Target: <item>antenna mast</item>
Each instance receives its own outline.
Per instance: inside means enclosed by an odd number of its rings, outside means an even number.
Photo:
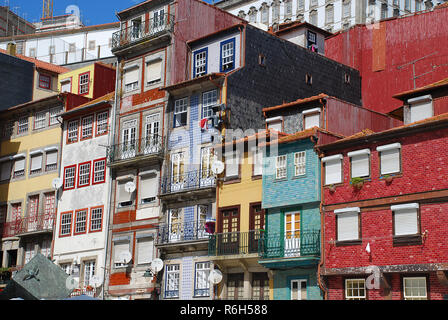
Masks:
[[[53,0],[43,0],[43,6],[42,15],[42,19],[51,18],[53,17]]]

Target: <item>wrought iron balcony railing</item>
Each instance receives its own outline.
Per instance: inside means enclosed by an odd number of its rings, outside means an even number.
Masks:
[[[139,42],[140,40],[154,38],[158,36],[168,32],[172,32],[174,28],[174,16],[169,14],[166,14],[150,19],[146,22],[139,24],[135,24],[129,27],[116,32],[112,36],[112,50],[116,50],[123,47]]]
[[[273,258],[295,257],[308,256],[320,256],[320,231],[314,230],[309,231],[302,231],[291,234],[265,234],[260,242],[260,257],[264,259]]]
[[[77,288],[73,290],[73,291],[70,295],[70,297],[85,295],[92,297],[96,297],[96,290],[92,287],[88,286],[84,286],[84,287]]]
[[[198,190],[199,189],[216,187],[216,176],[209,170],[198,170],[176,175],[172,175],[166,176],[162,179],[161,190],[161,194],[168,194],[186,191]]]
[[[236,232],[216,234],[209,236],[209,245],[208,252],[209,256],[236,255],[243,255],[247,254],[258,253],[261,240],[263,235],[263,231],[259,230],[254,230],[246,232]]]
[[[116,163],[122,161],[133,159],[139,157],[146,156],[159,155],[163,150],[163,141],[161,136],[155,134],[143,138],[139,140],[132,140],[128,142],[114,145],[108,147],[107,151],[107,155],[108,163]]]
[[[40,214],[16,219],[16,220],[4,223],[3,228],[3,237],[10,237],[35,232],[45,231],[49,231],[53,230],[53,226],[55,214],[51,213],[52,214],[43,213],[45,214]]]
[[[188,241],[203,240],[208,240],[209,234],[206,229],[205,225],[205,221],[194,221],[190,222],[176,223],[160,225],[158,231],[157,244],[164,244],[184,242]]]

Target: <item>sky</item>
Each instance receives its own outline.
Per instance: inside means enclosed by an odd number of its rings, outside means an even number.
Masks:
[[[142,2],[142,0],[54,0],[54,15],[62,15],[66,13],[66,8],[71,5],[75,5],[79,7],[81,14],[81,19],[85,25],[94,25],[119,21],[115,13]],[[38,22],[42,15],[42,0],[0,0],[0,6],[9,6],[11,10],[18,14],[20,16],[31,22]],[[211,2],[211,0],[207,0],[207,2]]]

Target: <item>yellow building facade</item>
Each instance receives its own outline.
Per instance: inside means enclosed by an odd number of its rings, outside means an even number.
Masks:
[[[95,74],[95,66],[96,65],[92,64],[87,66],[71,71],[59,75],[58,88],[59,92],[69,92],[75,94],[83,95],[88,98],[93,98],[93,81]]]

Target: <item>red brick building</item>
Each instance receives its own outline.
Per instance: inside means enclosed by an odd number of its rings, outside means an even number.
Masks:
[[[377,133],[367,130],[347,138],[318,147],[322,158],[322,175],[323,195],[322,220],[323,228],[322,241],[324,249],[321,263],[320,274],[324,280],[326,298],[331,300],[344,299],[394,300],[407,299],[428,299],[433,300],[448,299],[448,246],[446,239],[448,228],[448,129],[448,113],[440,114],[440,110],[445,110],[448,106],[446,98],[442,98],[442,92],[447,86],[439,83],[398,95],[405,103],[403,108],[406,114],[412,113],[407,119],[423,118],[413,123],[405,119],[405,125]],[[425,113],[431,117],[424,118]]]

